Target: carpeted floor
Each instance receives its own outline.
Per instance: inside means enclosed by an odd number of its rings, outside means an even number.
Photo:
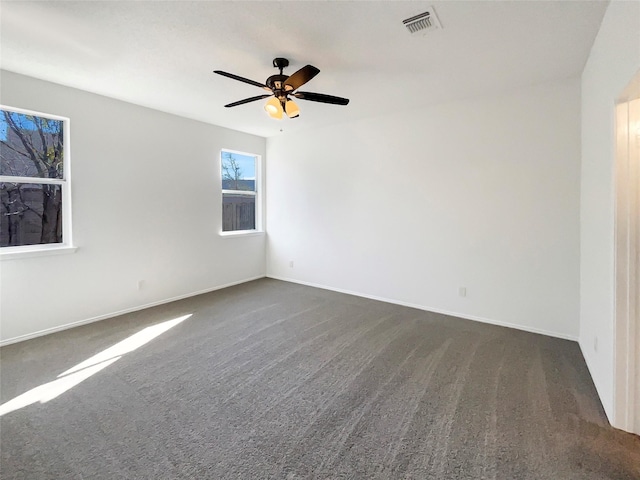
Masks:
[[[640,479],[640,438],[614,430],[608,425],[577,343],[268,279],[265,279],[1,348],[2,371],[1,401],[6,412],[1,419],[0,476],[4,479],[450,479],[615,480]],[[115,344],[115,348],[69,372],[65,371]],[[190,314],[184,321],[155,325]]]

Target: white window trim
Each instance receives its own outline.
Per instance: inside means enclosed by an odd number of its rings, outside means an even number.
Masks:
[[[220,236],[223,238],[246,237],[255,236],[262,236],[265,234],[264,231],[250,230],[238,230],[236,231],[228,231],[220,232]]]
[[[14,247],[5,247],[5,249],[10,249],[12,251],[0,252],[0,261],[46,256],[68,254],[75,253],[78,247],[72,246],[66,246],[63,244],[48,244],[44,245],[38,245]]]
[[[62,229],[63,243],[29,245],[5,247],[0,247],[0,261],[39,256],[55,255],[73,253],[78,249],[73,245],[72,232],[71,173],[71,158],[70,127],[71,121],[68,117],[64,117],[41,112],[13,107],[0,104],[0,109],[26,115],[31,115],[64,122],[64,134],[63,138],[64,146],[63,175],[62,179],[7,176],[0,175],[0,182],[38,183],[43,184],[58,184],[62,186]]]
[[[248,195],[252,195],[257,196],[257,191],[239,190],[235,190],[223,189],[222,192],[223,194],[227,193],[228,194],[235,194]]]
[[[218,171],[220,175],[220,180],[218,184],[222,185],[222,159],[224,153],[228,153],[241,155],[255,157],[256,161],[256,174],[255,191],[221,190],[220,199],[224,193],[241,193],[247,195],[255,195],[256,199],[256,207],[255,216],[256,228],[249,230],[222,231],[222,215],[220,219],[219,235],[224,238],[231,238],[251,236],[259,236],[264,235],[263,224],[263,197],[262,192],[263,188],[262,169],[262,156],[258,154],[223,148],[220,150],[219,159],[219,166]]]

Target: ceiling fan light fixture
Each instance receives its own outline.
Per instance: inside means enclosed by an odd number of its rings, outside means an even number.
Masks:
[[[294,118],[300,115],[300,110],[297,104],[292,100],[287,100],[286,104],[285,105],[285,110],[289,118]]]
[[[276,97],[273,97],[267,101],[264,107],[265,110],[271,118],[278,119],[282,119],[283,115],[283,110],[282,106],[280,102]]]

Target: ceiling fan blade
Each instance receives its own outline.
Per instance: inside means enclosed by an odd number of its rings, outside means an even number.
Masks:
[[[227,108],[236,106],[248,103],[262,99],[272,96],[271,94],[263,94],[265,95],[261,95],[244,99],[225,105]]]
[[[287,79],[284,83],[284,87],[286,91],[291,91],[295,90],[316,76],[320,71],[319,69],[311,65],[307,65],[291,75]]]
[[[214,73],[233,79],[239,81],[252,85],[269,90],[271,89],[264,84],[230,73],[218,70],[215,70]]]
[[[344,98],[335,96],[317,93],[309,92],[296,92],[291,94],[299,99],[324,103],[340,105],[346,105],[349,103],[349,99]]]

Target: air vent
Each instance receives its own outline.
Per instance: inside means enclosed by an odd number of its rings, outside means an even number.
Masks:
[[[410,33],[414,34],[422,31],[426,31],[436,29],[441,29],[442,27],[432,6],[428,11],[414,16],[403,21],[403,23]]]

